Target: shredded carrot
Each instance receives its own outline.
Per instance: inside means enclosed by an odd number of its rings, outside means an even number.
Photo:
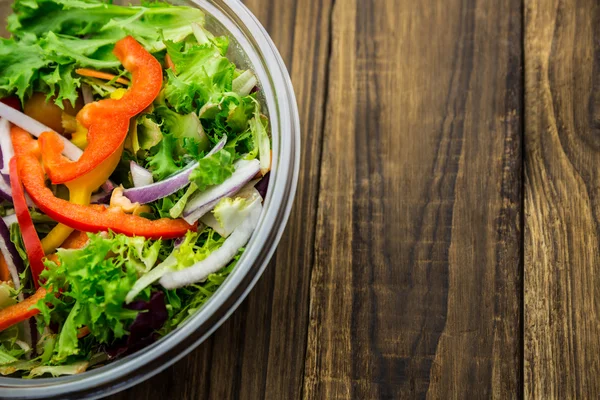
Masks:
[[[80,339],[88,335],[90,332],[89,328],[86,326],[82,326],[78,331],[77,338]]]
[[[60,247],[66,249],[79,249],[84,247],[88,243],[89,239],[86,233],[81,231],[75,230],[68,236]],[[57,264],[59,264],[58,255],[54,253],[47,256],[47,258]]]
[[[130,81],[125,78],[121,77],[117,77],[116,75],[91,69],[85,68],[80,68],[75,70],[76,73],[82,76],[84,76],[101,79],[109,81],[117,78],[116,82],[126,85],[129,85]]]
[[[9,270],[4,256],[1,252],[0,255],[0,281],[10,281],[11,279],[10,271]]]
[[[168,70],[169,68],[174,72],[172,73],[177,73],[175,65],[172,60],[169,54],[166,54],[165,59],[165,64]]]
[[[61,247],[67,249],[79,249],[84,247],[88,243],[89,239],[87,233],[80,231],[73,231],[62,244]]]
[[[37,304],[37,302],[45,297],[47,292],[43,287],[39,287],[34,295],[33,295],[23,301],[0,310],[0,331],[1,331],[15,324],[28,319],[33,316],[38,314],[40,311],[36,308],[31,308]]]

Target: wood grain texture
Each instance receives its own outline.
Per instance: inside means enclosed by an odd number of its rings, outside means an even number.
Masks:
[[[600,3],[593,0],[564,1],[526,0],[525,5],[526,109],[525,216],[525,380],[525,395],[530,398],[597,398],[600,394],[600,315],[600,275],[596,272],[600,262],[600,174],[597,169],[600,164]]]
[[[520,1],[379,1],[337,0],[332,17],[333,38],[315,241],[315,261],[311,282],[311,302],[304,397],[308,399],[367,398],[515,398],[521,391],[520,291],[521,129],[522,70]]]

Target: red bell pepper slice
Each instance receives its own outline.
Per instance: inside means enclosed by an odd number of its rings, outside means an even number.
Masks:
[[[114,53],[124,66],[132,75],[132,84],[120,100],[106,99],[86,105],[77,115],[77,119],[88,131],[88,145],[79,160],[74,162],[55,152],[52,147],[42,143],[43,162],[50,178],[54,184],[69,182],[89,172],[119,149],[126,137],[128,130],[130,118],[140,113],[152,103],[159,93],[162,85],[162,71],[160,63],[136,41],[129,36],[115,43]],[[53,131],[43,135],[57,135]]]
[[[42,299],[46,296],[47,292],[45,288],[41,287],[40,286],[34,294],[23,301],[0,310],[0,331],[1,331],[15,324],[28,319],[33,316],[37,315],[40,311],[38,308],[31,308],[34,306]]]
[[[44,171],[37,155],[38,151],[37,141],[33,140],[27,132],[13,125],[11,132],[11,137],[16,154],[19,177],[33,201],[43,212],[53,219],[70,227],[84,232],[95,232],[111,230],[115,232],[155,239],[161,238],[168,239],[182,236],[193,227],[182,219],[172,219],[164,218],[157,220],[151,220],[138,216],[124,213],[119,209],[107,208],[100,205],[80,205],[55,197],[51,190],[46,187]]]
[[[45,255],[42,246],[41,242],[33,224],[25,198],[22,185],[17,172],[17,157],[13,157],[10,162],[9,171],[10,169],[10,179],[13,195],[13,202],[17,219],[19,223],[24,244],[28,255],[32,277],[36,288],[39,287],[39,275],[44,269],[43,259]]]

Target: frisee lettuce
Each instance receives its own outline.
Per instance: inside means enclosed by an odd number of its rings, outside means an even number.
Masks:
[[[224,149],[222,149],[215,153],[198,161],[199,164],[190,175],[190,182],[193,182],[197,186],[198,190],[203,191],[208,187],[222,183],[233,174],[235,169],[233,165],[234,158],[230,152]]]
[[[56,104],[63,108],[63,100],[67,100],[74,104],[81,81],[73,72],[76,67],[90,67],[98,69],[110,69],[118,73],[121,64],[111,52],[115,42],[128,35],[132,36],[149,51],[154,53],[165,49],[164,40],[180,42],[192,34],[192,23],[204,24],[204,14],[200,9],[174,6],[164,3],[152,3],[145,6],[124,7],[97,0],[16,0],[13,6],[14,13],[8,18],[8,29],[13,38],[0,40],[0,98],[15,94],[24,102],[34,91],[44,92],[50,97],[54,96]],[[81,36],[86,36],[86,40],[81,40]]]
[[[155,181],[159,181],[180,170],[182,168],[177,165],[174,159],[174,153],[176,145],[176,137],[172,134],[163,133],[163,139],[151,150],[152,154],[147,159],[147,165],[152,173]]]
[[[198,110],[205,104],[211,102],[218,102],[224,93],[231,91],[236,66],[222,54],[223,49],[210,42],[200,45],[194,45],[187,49],[184,49],[183,43],[175,43],[171,41],[165,41],[167,52],[176,66],[177,75],[169,68],[167,81],[165,85],[165,98],[175,111],[185,114]]]
[[[139,312],[124,307],[125,297],[147,265],[153,264],[158,258],[159,242],[140,243],[140,239],[119,234],[89,234],[90,241],[87,246],[81,249],[58,249],[57,260],[48,260],[45,264],[47,268],[42,274],[44,286],[48,291],[47,296],[36,305],[42,316],[39,320],[39,330],[54,322],[60,325],[59,335],[52,362],[65,362],[69,356],[79,354],[79,343],[77,339],[77,330],[85,325],[98,343],[107,343],[127,335],[127,328]]]
[[[201,220],[206,225],[211,227],[223,237],[228,237],[248,216],[252,210],[254,202],[262,200],[258,192],[254,191],[249,197],[241,197],[237,196],[233,198],[228,197],[221,199],[212,211],[204,215]]]
[[[38,44],[34,43],[18,42],[12,38],[8,39],[0,38],[0,97],[5,97],[12,94],[16,94],[21,99],[28,97],[33,93],[33,88],[32,81],[37,78],[41,69],[49,66],[53,62],[44,57],[44,51]]]
[[[185,145],[191,141],[197,144],[193,151],[192,155],[199,155],[199,153],[207,150],[210,144],[209,140],[204,131],[197,115],[193,112],[183,115],[174,112],[165,105],[156,106],[155,113],[162,121],[162,128],[176,139],[174,151],[176,156],[182,156],[190,153],[189,146]]]
[[[177,42],[181,41],[192,33],[192,22],[204,24],[204,14],[200,9],[176,6],[165,3],[148,3],[144,6],[118,6],[107,1],[87,0],[16,0],[13,6],[14,13],[8,19],[8,30],[19,39],[41,38],[48,32],[76,37],[111,39],[113,43],[127,35],[131,35],[151,52],[159,51],[164,48],[163,38]]]

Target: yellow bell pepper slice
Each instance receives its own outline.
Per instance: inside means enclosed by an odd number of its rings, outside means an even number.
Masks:
[[[88,143],[87,141],[87,137],[88,131],[84,126],[77,122],[77,126],[76,131],[72,133],[72,137],[71,142],[81,149],[84,150]]]
[[[70,200],[74,204],[86,205],[90,204],[91,194],[101,186],[109,177],[115,169],[122,155],[123,145],[119,149],[96,168],[88,173],[72,181],[65,184],[69,190]],[[57,224],[41,242],[46,255],[55,251],[66,239],[74,230],[74,229],[62,224]]]

